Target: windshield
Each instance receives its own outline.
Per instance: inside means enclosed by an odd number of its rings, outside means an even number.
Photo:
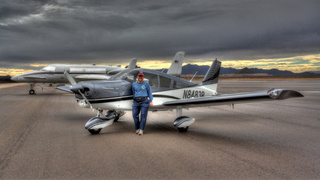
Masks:
[[[54,72],[55,72],[55,67],[51,66],[47,66],[39,70],[41,71]]]
[[[124,80],[128,81],[132,83],[136,81],[137,75],[141,72],[137,69],[133,70],[131,70],[123,71],[113,76],[112,79],[123,80]]]

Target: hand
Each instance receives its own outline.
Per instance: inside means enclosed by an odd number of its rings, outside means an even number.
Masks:
[[[150,102],[149,105],[150,107],[153,106],[153,102]]]

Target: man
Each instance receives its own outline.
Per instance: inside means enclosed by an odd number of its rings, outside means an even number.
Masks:
[[[133,97],[134,99],[132,110],[133,117],[135,125],[136,133],[136,134],[143,135],[143,132],[146,124],[148,111],[149,105],[153,107],[153,102],[152,104],[153,98],[151,88],[148,82],[144,82],[144,74],[139,72],[138,77],[138,81],[133,83],[132,86]],[[139,115],[141,111],[141,117],[139,122]]]

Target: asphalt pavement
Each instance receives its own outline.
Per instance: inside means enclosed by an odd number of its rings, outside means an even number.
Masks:
[[[176,117],[175,111],[155,112],[149,112],[145,133],[142,137],[135,134],[131,112],[127,112],[119,121],[104,129],[97,135],[91,135],[84,127],[85,123],[97,113],[87,109],[82,108],[77,105],[73,95],[61,92],[53,88],[42,85],[35,88],[37,95],[28,95],[29,84],[0,85],[0,179],[73,179],[77,178],[88,179],[188,179],[320,179],[320,80],[238,81],[220,81],[218,87],[218,93],[232,93],[265,90],[273,88],[291,89],[300,91],[305,97],[278,101],[235,105],[234,109],[230,106],[221,106],[189,109],[183,111],[183,115],[194,117],[197,121],[189,127],[188,133],[181,133],[173,126],[173,122]]]

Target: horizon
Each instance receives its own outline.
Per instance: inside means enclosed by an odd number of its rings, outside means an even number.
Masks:
[[[266,70],[277,69],[283,71],[290,71],[294,73],[313,72],[320,71],[319,67],[320,63],[320,54],[316,55],[300,56],[288,58],[276,59],[270,59],[248,60],[222,60],[222,66],[220,67],[226,68],[241,69],[246,68],[250,68],[248,69],[254,68]],[[153,69],[169,69],[172,60],[146,60],[139,63],[139,59],[136,65],[142,68]],[[0,76],[4,76],[8,75],[12,76],[41,69],[41,68],[50,64],[32,64],[28,65],[24,65],[24,67],[28,67],[31,69],[10,69],[0,68]],[[194,60],[190,62],[184,62],[183,66],[190,64],[192,65],[205,66],[210,66],[213,60],[209,61],[198,62],[202,60],[200,59]],[[121,67],[125,67],[129,64],[96,64],[99,65],[110,65],[114,66],[121,65]],[[197,63],[193,62],[193,61],[197,61]],[[186,59],[184,60],[191,61]]]

